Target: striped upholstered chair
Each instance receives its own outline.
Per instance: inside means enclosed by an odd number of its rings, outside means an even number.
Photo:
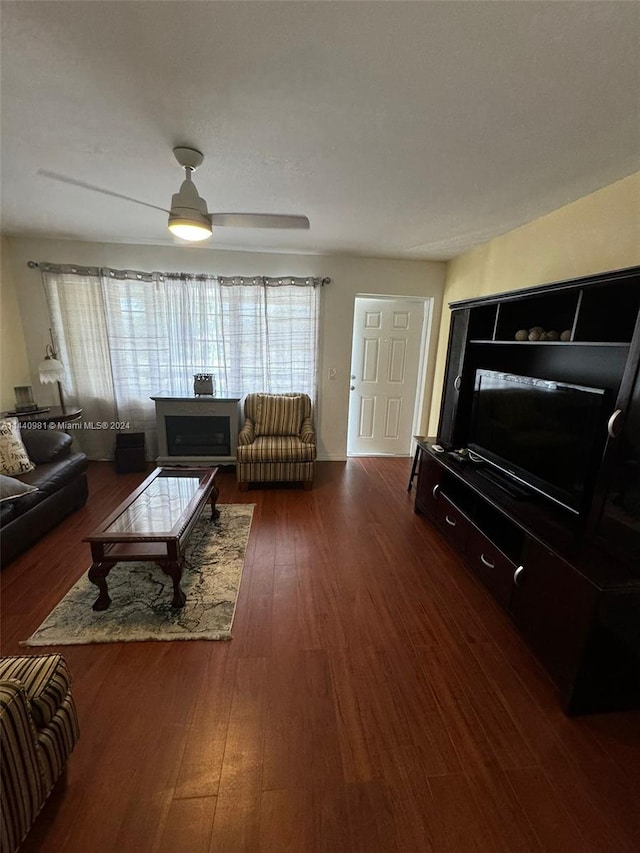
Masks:
[[[59,777],[63,774],[67,760],[77,741],[79,734],[75,705],[70,690],[70,676],[64,659],[58,654],[0,658],[0,803],[1,807],[0,840],[0,853],[14,853],[22,842]]]
[[[241,490],[247,490],[250,483],[283,482],[302,482],[308,490],[312,485],[316,455],[316,437],[312,419],[312,405],[308,395],[300,393],[280,394],[253,393],[247,395],[244,402],[245,421],[239,434],[236,455],[237,479]]]

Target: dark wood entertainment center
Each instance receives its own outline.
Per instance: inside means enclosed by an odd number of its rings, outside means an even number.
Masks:
[[[507,611],[559,689],[564,711],[572,714],[640,707],[640,266],[583,278],[451,303],[452,318],[437,440],[419,440],[415,509],[429,518]],[[467,447],[472,416],[476,372],[478,368],[601,389],[606,393],[598,446],[588,483],[585,505],[580,513],[570,511],[534,490],[515,496],[499,482],[488,479],[493,467],[481,460],[471,461],[453,452]],[[516,333],[535,328],[564,332],[563,340],[516,340]]]

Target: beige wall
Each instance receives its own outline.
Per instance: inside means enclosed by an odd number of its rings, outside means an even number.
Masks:
[[[5,239],[0,242],[0,411],[12,410],[15,406],[14,386],[34,384],[31,381],[21,317],[18,304],[15,284],[5,247]],[[37,402],[38,398],[34,387],[34,396]]]
[[[442,318],[438,338],[437,361],[428,434],[436,435],[448,339],[450,317],[447,302],[552,282],[640,264],[640,171],[472,250],[449,262],[447,270]]]
[[[430,407],[438,329],[440,320],[446,264],[439,262],[399,261],[331,256],[293,255],[221,251],[200,247],[166,247],[12,238],[7,238],[7,256],[17,288],[20,310],[25,321],[25,345],[34,387],[39,402],[55,403],[55,391],[37,384],[37,367],[48,341],[48,319],[40,273],[27,267],[29,260],[143,270],[174,270],[205,272],[224,275],[312,275],[331,277],[333,283],[323,288],[320,337],[319,398],[316,422],[319,436],[319,459],[345,459],[354,299],[359,294],[433,297],[433,325],[420,430],[425,429]],[[336,379],[328,380],[329,368],[336,369]]]

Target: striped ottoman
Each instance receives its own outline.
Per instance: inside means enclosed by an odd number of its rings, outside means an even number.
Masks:
[[[63,657],[58,654],[0,658],[0,802],[1,806],[0,853],[12,853],[17,850],[66,765],[67,760],[77,741],[79,733],[76,711],[70,689],[70,675]]]

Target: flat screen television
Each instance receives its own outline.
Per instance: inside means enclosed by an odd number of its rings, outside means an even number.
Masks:
[[[604,446],[606,427],[604,406],[606,390],[549,380],[505,373],[479,368],[476,373],[468,447],[472,459],[483,460],[511,480],[539,493],[576,514],[585,510],[590,494],[596,453]]]

